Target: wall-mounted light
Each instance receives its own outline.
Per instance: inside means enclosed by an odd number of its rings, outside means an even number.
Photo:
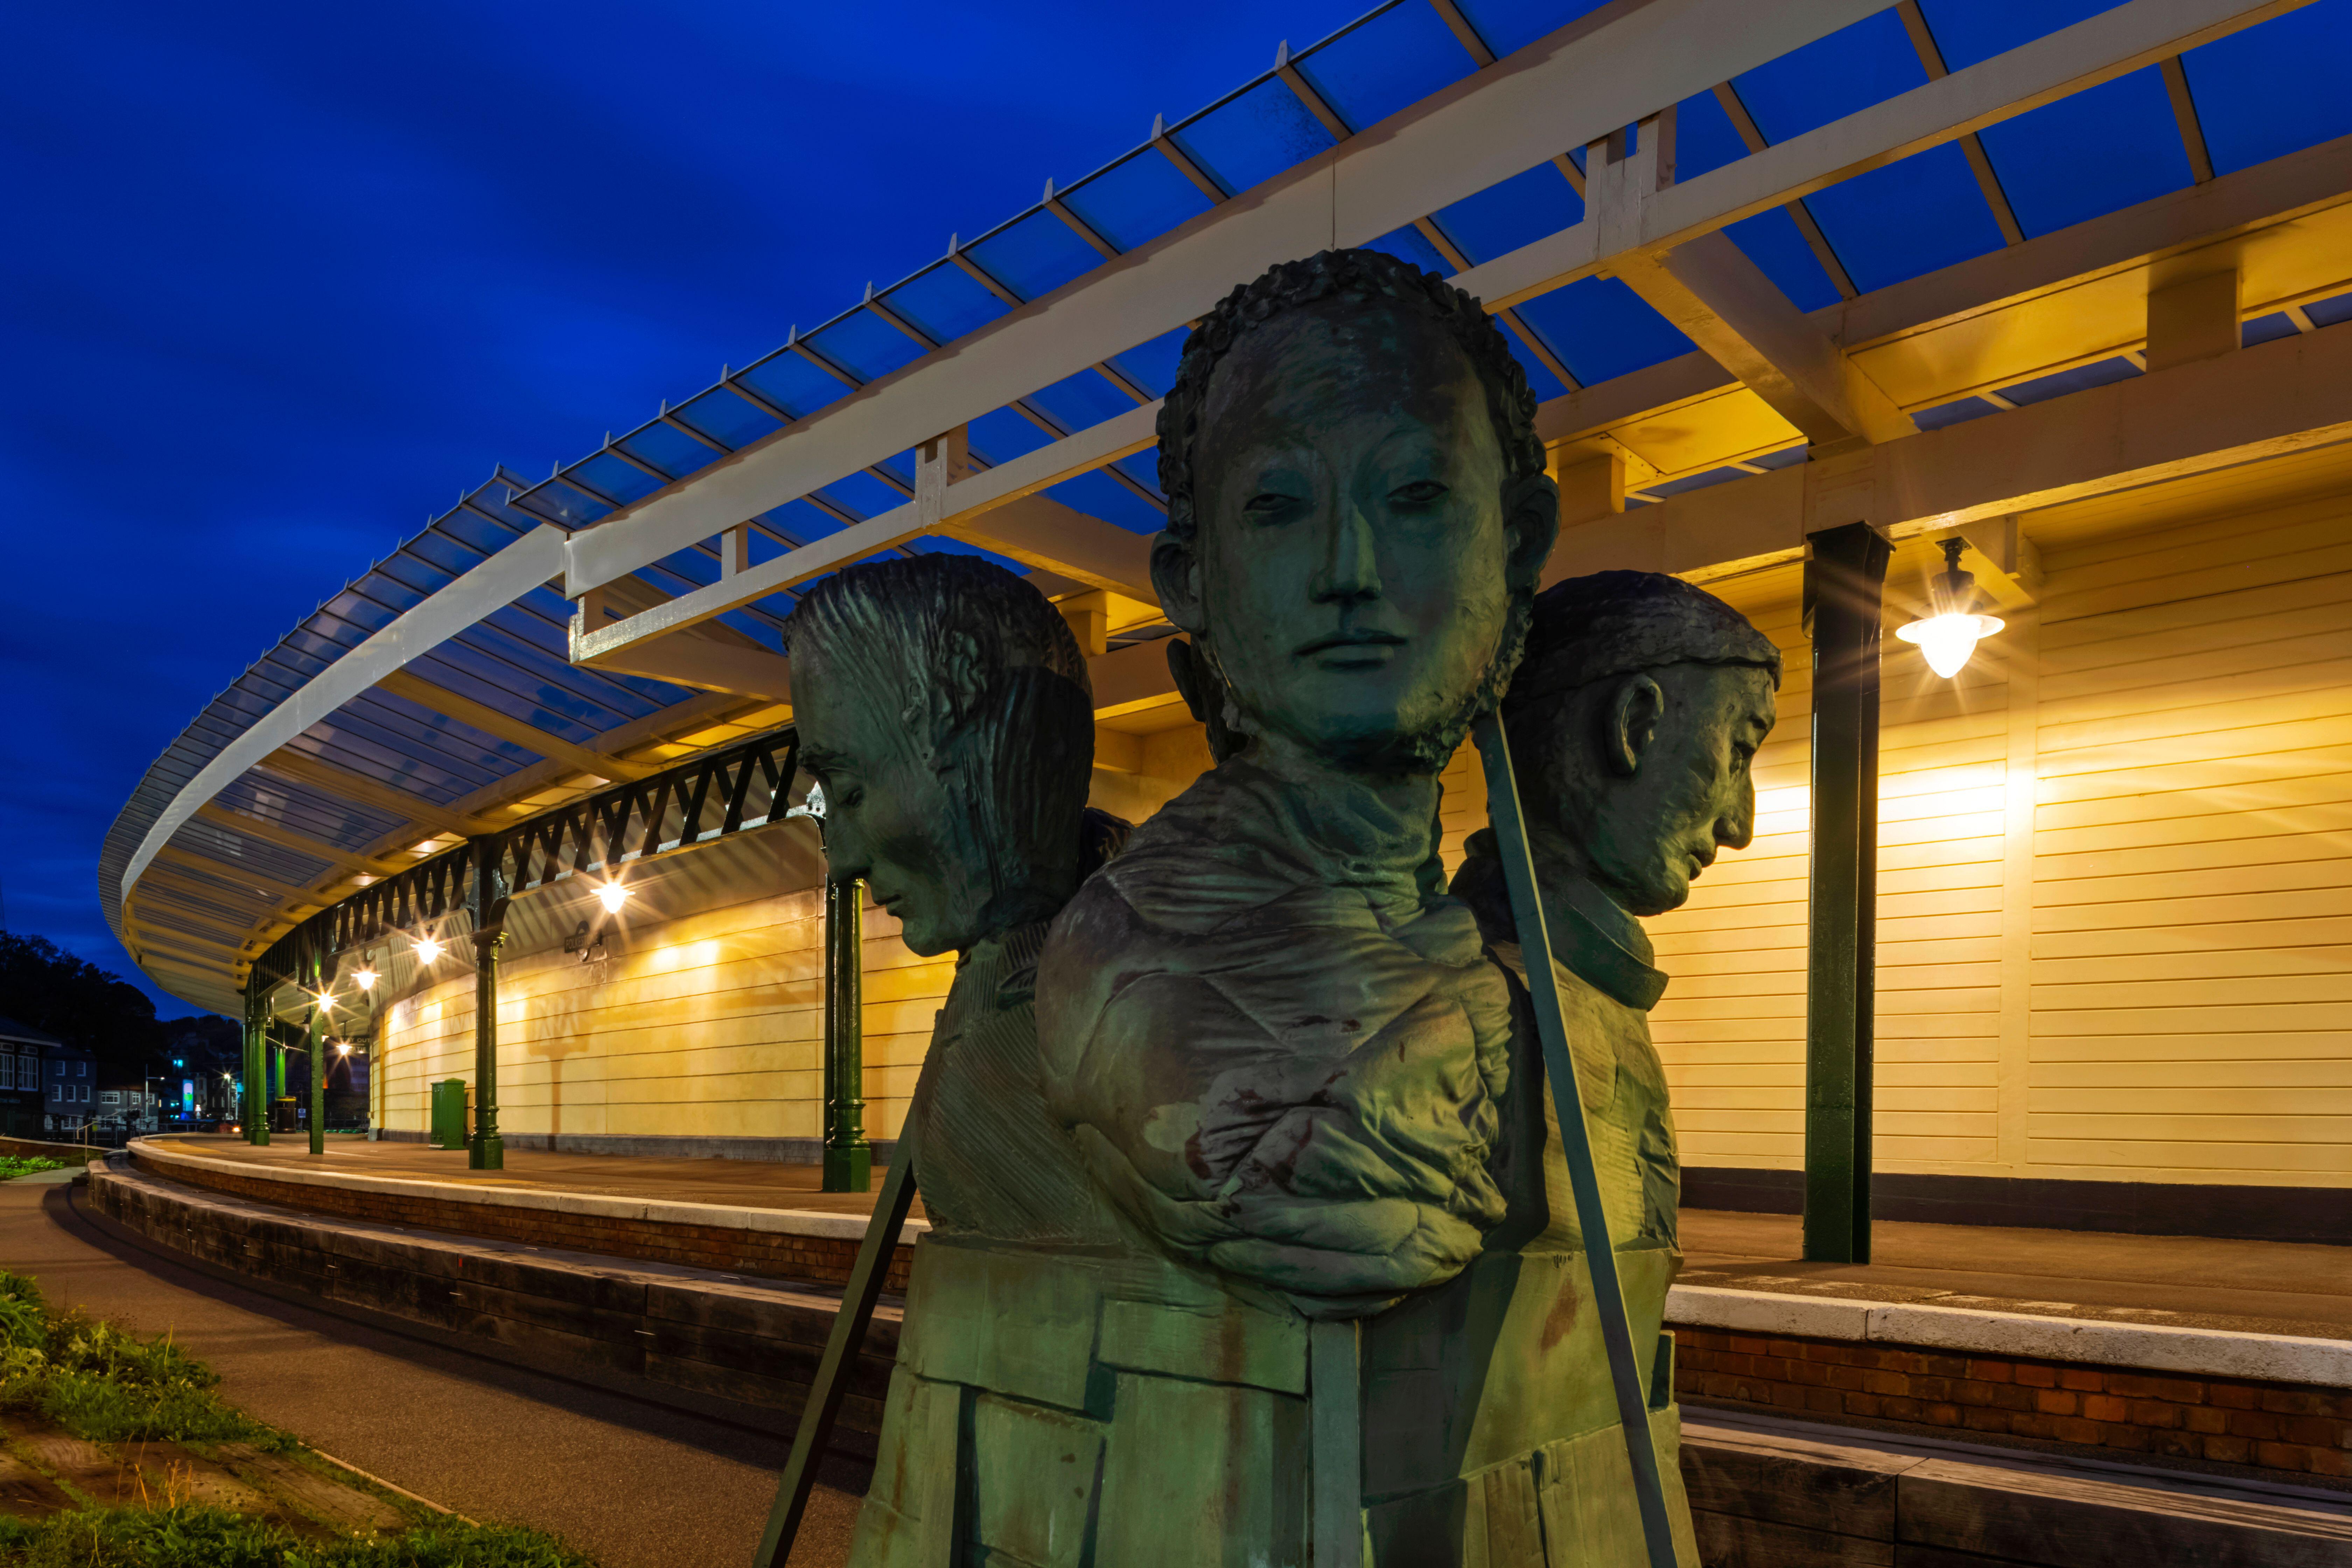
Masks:
[[[337,1041],[336,1047],[338,1053],[344,1056],[348,1056],[352,1048],[352,1043],[348,1041]]]
[[[1953,678],[1968,664],[1978,640],[2003,630],[2002,619],[1975,613],[1975,577],[1958,564],[1965,542],[1956,535],[1942,542],[1948,571],[1930,579],[1930,615],[1896,628],[1896,637],[1918,646],[1931,669],[1941,678]]]
[[[352,978],[362,992],[372,992],[373,987],[379,978],[378,973],[364,964],[353,973]]]
[[[429,935],[416,940],[412,948],[420,963],[429,965],[436,962],[443,952],[442,943]]]
[[[631,890],[617,881],[607,881],[595,888],[594,893],[607,914],[616,914],[631,896]]]

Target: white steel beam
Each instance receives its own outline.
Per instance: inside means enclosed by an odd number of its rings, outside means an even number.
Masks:
[[[1669,249],[1757,214],[2021,114],[2305,5],[2310,0],[2131,0],[2125,5],[1648,196],[1631,212],[1600,224],[1595,217],[1487,262],[1455,280],[1495,310],[1611,269],[1617,252],[1635,248]]]
[[[575,595],[992,411],[1204,313],[1235,283],[1278,261],[1378,237],[1874,13],[1880,0],[1788,0],[1765,7],[1747,0],[1618,0],[1317,157],[961,340],[572,537],[566,573]]]
[[[181,789],[151,826],[125,867],[121,885],[127,895],[159,849],[196,810],[250,768],[267,762],[287,743],[401,666],[462,632],[489,614],[562,574],[564,532],[545,524],[519,539],[404,613],[310,680],[223,749]]]
[[[1898,539],[2352,439],[2352,333],[2319,332],[2285,338],[1815,462],[1691,491],[1633,512],[1566,531],[1547,568],[1546,580],[1614,567],[1709,574],[1801,557],[1810,532],[1845,522],[1867,521]]]

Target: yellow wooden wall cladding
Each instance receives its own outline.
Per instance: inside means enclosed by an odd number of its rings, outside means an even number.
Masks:
[[[2042,547],[2042,595],[1952,682],[1932,677],[1912,648],[1889,641],[1885,681],[1876,1132],[1882,1170],[2096,1179],[2352,1184],[2352,498],[2222,510],[2228,491],[2210,486],[2201,520],[2130,528],[2111,506],[2086,524],[2026,522]],[[637,930],[603,963],[555,952],[510,963],[502,1001],[502,1122],[511,1132],[818,1137],[821,922],[814,891],[749,898]],[[1671,985],[1652,1023],[1670,1073],[1686,1164],[1797,1167],[1801,1163],[1808,661],[1791,568],[1716,584],[1787,652],[1780,726],[1758,761],[1759,835],[1748,851],[1724,853],[1685,909],[1648,922]],[[867,912],[865,1011],[868,1131],[892,1138],[952,965],[908,953],[887,916]],[[422,1130],[431,1079],[471,1076],[471,981],[463,974],[387,1011],[380,1104],[387,1126]],[[1197,728],[1160,719],[1137,745],[1138,773],[1097,770],[1098,805],[1143,811],[1181,789],[1207,759]],[[1466,749],[1444,773],[1444,849],[1450,865],[1486,814],[1481,776]],[[1933,552],[1908,546],[1889,575],[1890,619],[1899,619]]]

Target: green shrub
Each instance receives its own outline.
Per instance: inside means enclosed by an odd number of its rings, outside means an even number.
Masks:
[[[13,1156],[0,1155],[0,1181],[12,1180],[21,1176],[68,1168],[69,1163],[35,1156]]]
[[[587,1561],[537,1531],[504,1527],[475,1527],[453,1521],[419,1527],[399,1534],[328,1542],[305,1539],[261,1520],[197,1504],[160,1510],[96,1509],[76,1510],[32,1522],[0,1518],[0,1568],[593,1568]]]
[[[205,1442],[244,1440],[282,1449],[291,1440],[235,1410],[215,1394],[218,1374],[164,1337],[140,1337],[79,1312],[50,1313],[35,1281],[0,1270],[0,1407],[36,1413],[85,1440],[106,1443],[158,1440]]]

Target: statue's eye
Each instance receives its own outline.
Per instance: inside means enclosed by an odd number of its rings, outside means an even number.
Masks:
[[[1243,507],[1244,514],[1253,521],[1263,522],[1276,521],[1300,504],[1297,498],[1278,492],[1262,492],[1251,498]]]
[[[1435,503],[1448,493],[1448,487],[1434,480],[1420,480],[1402,486],[1391,492],[1391,500],[1397,504],[1413,507],[1425,507]]]

